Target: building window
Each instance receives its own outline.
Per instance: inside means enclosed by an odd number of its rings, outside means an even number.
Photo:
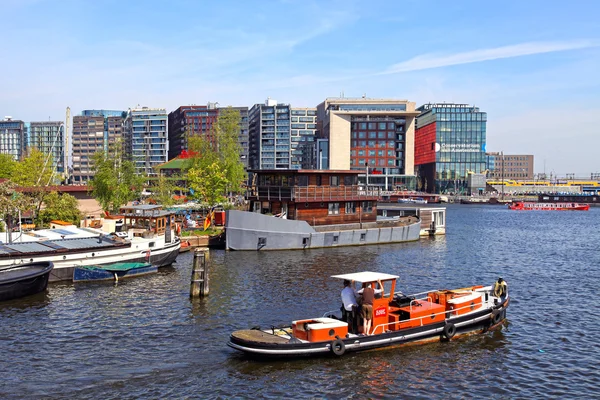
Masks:
[[[339,203],[328,203],[328,215],[339,215]]]
[[[354,202],[346,202],[345,207],[345,213],[348,214],[355,214],[356,212],[356,207]]]

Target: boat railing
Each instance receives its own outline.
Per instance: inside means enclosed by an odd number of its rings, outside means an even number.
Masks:
[[[427,315],[400,321],[393,321],[388,323],[380,324],[376,325],[373,329],[372,334],[375,334],[380,327],[381,329],[381,333],[385,332],[384,328],[388,326],[401,324],[414,321],[420,321],[420,326],[424,326],[423,321],[425,319],[431,319],[432,316],[443,315],[448,319],[450,315],[456,316],[458,311],[469,308],[473,307],[470,304],[468,305],[450,310],[445,310],[441,312],[430,314]],[[484,306],[483,301],[478,307],[469,311],[474,311]]]
[[[335,313],[339,310],[335,310],[331,311],[328,311],[324,313],[322,317],[324,318],[328,316],[329,315],[335,315]]]
[[[273,200],[280,201],[341,200],[351,200],[375,198],[379,196],[379,189],[372,187],[363,187],[358,185],[342,186],[318,186],[312,185],[310,186],[294,186],[290,187],[280,186],[255,186],[249,189],[247,194],[247,198],[252,199],[252,198],[271,201]]]

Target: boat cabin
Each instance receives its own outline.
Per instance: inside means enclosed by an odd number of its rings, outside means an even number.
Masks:
[[[161,205],[133,205],[131,206],[125,206],[120,208],[118,216],[112,216],[113,219],[117,218],[122,221],[122,226],[117,221],[115,232],[132,230],[133,236],[149,237],[156,235],[169,235],[174,226],[175,212],[163,210]]]
[[[283,218],[306,221],[311,225],[327,225],[372,222],[377,220],[377,207],[378,189],[357,184],[360,171],[340,170],[255,170],[250,172],[250,178],[246,197],[249,202],[249,211],[265,214],[271,214]]]

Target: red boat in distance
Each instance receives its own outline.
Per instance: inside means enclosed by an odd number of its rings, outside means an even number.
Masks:
[[[590,207],[590,204],[578,203],[547,203],[525,202],[515,202],[508,205],[508,208],[512,210],[525,210],[544,211],[548,210],[553,211],[588,211]]]

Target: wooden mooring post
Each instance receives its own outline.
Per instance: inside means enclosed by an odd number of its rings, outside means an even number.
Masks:
[[[209,256],[208,255],[208,248],[196,248],[194,252],[193,266],[192,271],[190,289],[190,297],[202,297],[209,294],[209,286],[208,263]]]

